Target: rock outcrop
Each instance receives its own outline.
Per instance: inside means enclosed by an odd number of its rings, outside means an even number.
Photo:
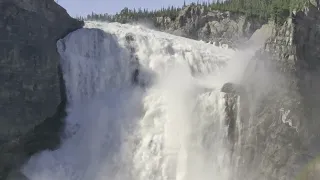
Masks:
[[[59,132],[63,124],[61,118],[64,114],[65,97],[64,90],[64,85],[61,74],[59,71],[59,55],[56,49],[56,41],[71,32],[83,26],[83,22],[78,21],[70,17],[65,10],[52,0],[0,0],[0,84],[1,82],[0,92],[0,180],[5,179],[8,173],[13,169],[17,168],[31,155],[41,150],[49,148],[55,148],[59,143]]]
[[[319,120],[320,114],[320,94],[319,72],[320,62],[320,12],[317,7],[310,3],[303,11],[295,12],[281,25],[274,26],[272,36],[268,40],[265,46],[251,61],[244,75],[242,84],[248,93],[248,99],[249,113],[241,117],[241,136],[246,138],[239,139],[240,142],[237,147],[238,153],[242,158],[240,165],[238,177],[241,179],[280,180],[305,179],[312,180],[318,178],[314,175],[320,172],[315,161],[320,151],[320,133],[319,135],[320,124]],[[310,167],[310,162],[314,165]]]
[[[246,16],[242,14],[229,12],[217,11],[209,11],[201,6],[191,5],[186,7],[179,13],[178,17],[173,20],[168,17],[161,17],[157,18],[157,25],[160,29],[173,34],[189,38],[206,41],[219,42],[235,46],[250,38],[252,34],[264,24],[268,23],[266,20],[262,20],[256,17],[252,17]]]

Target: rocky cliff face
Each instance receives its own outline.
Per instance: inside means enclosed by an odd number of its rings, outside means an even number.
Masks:
[[[253,179],[268,180],[272,179],[279,180],[305,179],[312,180],[319,178],[320,169],[316,166],[320,163],[315,161],[320,151],[320,143],[319,134],[320,124],[319,120],[320,114],[320,110],[319,106],[320,102],[320,80],[319,82],[320,73],[319,69],[320,63],[320,12],[311,2],[307,8],[303,11],[299,12],[294,12],[290,18],[282,25],[275,25],[271,36],[266,43],[265,47],[257,53],[256,57],[252,59],[243,78],[242,84],[246,89],[248,97],[245,102],[241,102],[242,105],[248,105],[249,109],[242,112],[241,125],[241,138],[237,139],[237,153],[242,159],[238,165],[240,166],[238,176],[247,179]]]
[[[241,14],[228,12],[216,11],[209,11],[204,8],[200,6],[190,5],[185,8],[181,11],[176,19],[172,20],[168,17],[158,17],[156,23],[160,29],[173,34],[190,38],[199,40],[225,43],[231,45],[236,45],[250,38],[252,34],[264,24],[268,22],[254,17],[249,17]]]
[[[58,5],[52,0],[0,0],[0,84],[1,82],[0,92],[0,179],[5,179],[8,172],[22,164],[27,157],[40,150],[48,148],[53,148],[57,146],[59,142],[59,138],[58,134],[63,123],[59,118],[63,115],[65,100],[62,78],[59,72],[59,56],[56,50],[56,41],[72,31],[82,27],[83,23],[71,18],[63,8]]]

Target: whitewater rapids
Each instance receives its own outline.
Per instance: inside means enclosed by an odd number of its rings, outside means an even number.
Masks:
[[[188,180],[229,180],[232,176],[232,172],[226,140],[227,128],[224,121],[225,117],[224,93],[220,92],[221,86],[226,82],[238,82],[249,58],[253,55],[253,51],[238,51],[176,36],[138,26],[126,25],[114,23],[86,22],[86,28],[75,31],[57,43],[67,91],[68,103],[68,115],[66,119],[66,126],[61,147],[54,151],[45,151],[33,156],[22,169],[23,174],[31,180]]]

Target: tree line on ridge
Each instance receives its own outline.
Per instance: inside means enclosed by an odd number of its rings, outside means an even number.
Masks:
[[[202,8],[206,11],[215,10],[225,11],[229,11],[234,13],[238,13],[245,14],[249,16],[254,16],[265,19],[273,18],[277,21],[281,20],[288,17],[293,10],[300,10],[309,1],[305,0],[223,0],[216,0],[212,2],[203,2],[191,3],[190,6],[197,6]],[[106,14],[97,14],[93,12],[85,17],[77,17],[78,19],[83,20],[89,20],[104,21],[125,23],[137,21],[145,19],[151,20],[155,20],[159,17],[169,17],[172,21],[176,19],[182,9],[187,6],[185,2],[182,7],[178,7],[170,6],[166,8],[162,8],[157,10],[151,10],[139,8],[137,9],[130,9],[126,7],[119,12],[113,15],[105,13]]]

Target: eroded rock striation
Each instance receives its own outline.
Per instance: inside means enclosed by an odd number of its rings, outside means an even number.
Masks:
[[[59,55],[56,49],[56,41],[71,32],[83,26],[83,22],[78,21],[70,17],[65,10],[52,0],[0,0],[0,80],[1,84],[0,91],[0,179],[5,179],[7,175],[12,169],[17,168],[31,155],[41,150],[49,148],[55,148],[59,143],[59,133],[63,124],[61,118],[64,114],[65,97],[64,88],[61,72],[59,72]]]

